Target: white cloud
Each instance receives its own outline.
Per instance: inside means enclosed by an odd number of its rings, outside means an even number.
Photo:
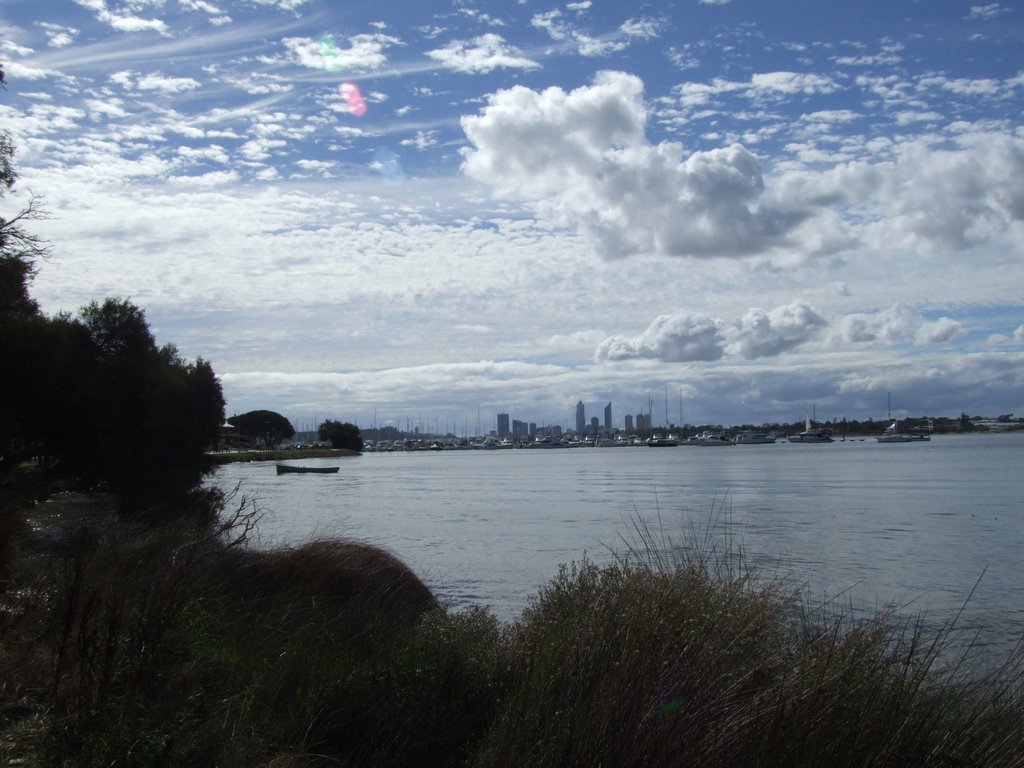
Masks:
[[[758,95],[779,94],[787,96],[800,95],[829,94],[838,90],[838,85],[831,78],[814,74],[798,73],[787,71],[779,71],[766,73],[754,74],[751,79],[751,86],[754,93]]]
[[[168,35],[168,28],[164,21],[157,19],[144,19],[131,15],[125,15],[111,11],[107,7],[106,0],[73,0],[76,4],[95,13],[98,20],[107,24],[117,31],[132,32],[155,31],[163,35]]]
[[[1003,6],[999,3],[993,3],[979,6],[971,6],[969,15],[965,18],[972,20],[990,20],[1009,12],[1009,8]]]
[[[757,308],[750,309],[743,316],[728,327],[726,351],[730,354],[749,359],[776,356],[800,345],[811,339],[827,325],[827,321],[805,302],[797,302],[767,311]]]
[[[222,10],[212,3],[201,0],[179,0],[179,5],[185,9],[204,12],[208,14],[216,16],[222,14]]]
[[[193,91],[201,87],[201,83],[193,78],[171,77],[165,76],[160,73],[152,73],[143,75],[130,70],[123,70],[114,73],[109,76],[110,81],[129,91],[157,91],[161,93],[172,95]]]
[[[168,77],[158,73],[140,76],[135,84],[138,89],[144,91],[157,91],[167,94],[175,94],[192,91],[202,86],[198,81],[192,78]]]
[[[635,337],[617,336],[608,337],[598,345],[595,356],[597,362],[648,358],[668,362],[718,361],[727,355],[745,359],[753,359],[777,356],[812,340],[828,322],[805,302],[797,302],[767,311],[757,308],[748,309],[742,317],[730,322],[698,312],[682,311],[657,317],[641,335]]]
[[[938,344],[949,342],[964,335],[966,331],[960,322],[947,317],[943,317],[933,322],[924,323],[915,334],[915,343],[919,345]]]
[[[945,343],[964,335],[965,331],[961,323],[945,316],[935,321],[927,321],[913,308],[905,304],[897,304],[875,313],[856,313],[845,316],[833,325],[832,342],[840,344],[881,344],[890,345],[911,342],[919,346]]]
[[[387,62],[386,49],[403,44],[400,40],[392,36],[381,34],[361,34],[348,38],[348,47],[341,47],[333,36],[327,35],[318,39],[306,38],[284,38],[283,43],[293,61],[301,65],[312,69],[330,71],[362,71],[379,69]]]
[[[1016,328],[1013,334],[1014,339],[1015,339],[1019,342],[1024,343],[1024,324],[1022,324]]]
[[[436,132],[432,131],[417,131],[416,136],[410,139],[405,139],[400,142],[401,146],[410,146],[415,148],[419,151],[425,151],[431,147],[436,146],[438,142],[436,136]]]
[[[507,44],[500,35],[489,33],[469,41],[459,40],[452,41],[445,47],[428,51],[426,55],[452,70],[467,73],[487,73],[499,68],[532,69],[540,66],[537,62],[521,56],[516,48]]]
[[[42,22],[38,25],[45,31],[49,40],[50,47],[55,48],[62,48],[71,44],[80,33],[77,28],[46,22]]]
[[[224,148],[218,145],[209,145],[208,147],[202,148],[194,148],[186,146],[182,146],[178,147],[177,154],[184,161],[191,164],[205,162],[213,162],[225,165],[230,161],[230,155]]]
[[[4,66],[6,77],[12,80],[39,80],[59,76],[59,72],[52,70],[24,65],[17,62],[7,62]]]
[[[493,94],[480,115],[462,117],[462,126],[473,147],[463,150],[463,169],[468,176],[490,185],[498,195],[531,204],[539,214],[575,228],[593,239],[602,254],[611,257],[642,253],[700,256],[742,255],[762,252],[784,243],[788,233],[806,214],[771,206],[765,198],[760,163],[740,145],[684,156],[678,143],[648,144],[644,135],[646,116],[640,79],[621,72],[600,72],[592,85],[569,92],[553,87],[539,93],[520,86]]]
[[[639,358],[648,358],[671,362],[716,361],[723,356],[724,341],[722,335],[725,324],[721,320],[702,313],[692,312],[678,312],[658,316],[642,334],[636,337],[612,336],[601,342],[595,353],[595,361],[618,361]]]

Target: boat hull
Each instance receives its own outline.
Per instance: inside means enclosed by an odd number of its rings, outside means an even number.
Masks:
[[[310,467],[283,465],[278,464],[276,468],[278,475],[287,474],[332,474],[339,472],[339,467]]]

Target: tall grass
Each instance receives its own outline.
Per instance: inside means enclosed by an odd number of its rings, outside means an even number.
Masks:
[[[0,749],[29,765],[240,766],[1014,766],[1024,764],[1024,727],[1019,656],[986,676],[944,659],[946,636],[883,614],[868,622],[802,608],[798,595],[750,573],[732,545],[716,550],[707,531],[681,544],[639,521],[618,556],[602,567],[586,560],[564,565],[513,624],[501,624],[484,608],[459,613],[443,608],[414,573],[385,551],[352,541],[325,541],[262,553],[244,544],[258,512],[244,500],[231,520],[130,529],[122,525],[74,534],[60,553],[21,560],[11,571],[0,623]]]

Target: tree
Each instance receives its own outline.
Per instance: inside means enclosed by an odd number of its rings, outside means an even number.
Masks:
[[[350,423],[343,423],[333,420],[326,420],[318,427],[318,436],[320,440],[328,440],[335,449],[346,449],[361,452],[363,448],[363,441],[358,427]]]
[[[182,359],[173,345],[158,348],[141,309],[125,299],[111,298],[82,308],[77,318],[67,314],[46,318],[28,292],[37,260],[48,256],[49,245],[23,228],[24,222],[45,217],[40,198],[31,196],[26,207],[8,219],[0,218],[0,359],[4,359],[6,375],[0,377],[0,475],[11,473],[26,460],[34,457],[52,477],[77,478],[89,486],[99,484],[117,493],[122,513],[132,514],[146,508],[168,508],[198,486],[210,464],[205,451],[215,442],[223,419],[224,401],[220,384],[209,364],[201,359],[192,364]],[[15,184],[14,145],[7,131],[0,131],[0,199],[8,195]],[[0,65],[0,86],[5,77]]]
[[[89,344],[89,361],[75,377],[75,385],[82,407],[68,423],[77,442],[63,446],[62,453],[85,478],[103,482],[118,494],[122,510],[130,515],[145,508],[172,504],[197,487],[210,464],[206,452],[216,441],[223,418],[224,401],[221,386],[209,364],[199,358],[194,364],[183,360],[173,344],[158,348],[142,310],[126,299],[110,298],[101,303],[92,302],[81,310],[78,322]]]
[[[256,440],[265,448],[272,449],[282,440],[289,439],[294,436],[295,430],[287,418],[276,412],[267,410],[256,410],[227,418],[228,422],[237,428],[240,436]]]
[[[24,222],[48,218],[43,199],[30,194],[27,204],[8,219],[0,215],[0,322],[10,319],[22,318],[38,314],[38,305],[29,296],[28,287],[36,272],[35,261],[49,255],[50,247],[43,239],[25,229]],[[15,147],[9,132],[0,129],[0,200],[8,197],[13,191],[17,178],[14,162]],[[5,82],[3,69],[0,65],[0,86]]]

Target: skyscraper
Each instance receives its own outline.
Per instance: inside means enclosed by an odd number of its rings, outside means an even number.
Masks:
[[[612,406],[611,402],[608,402],[604,409],[604,431],[607,433],[611,433],[612,429]]]
[[[499,413],[497,416],[497,436],[501,438],[510,436],[509,421],[509,414],[505,413]]]
[[[585,419],[585,410],[583,402],[579,401],[576,408],[576,430],[577,434],[582,435],[584,432],[586,424]]]

